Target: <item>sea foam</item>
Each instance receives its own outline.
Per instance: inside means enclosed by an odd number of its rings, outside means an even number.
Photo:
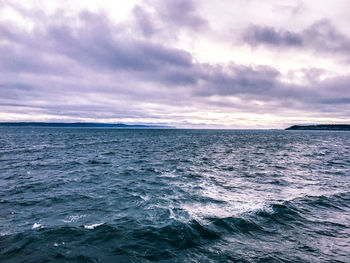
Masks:
[[[89,225],[84,225],[84,228],[87,229],[93,229],[104,224],[105,223],[99,223],[95,224]]]

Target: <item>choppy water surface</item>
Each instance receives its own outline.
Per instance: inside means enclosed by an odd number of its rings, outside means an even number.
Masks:
[[[236,131],[212,130],[142,130],[51,128],[0,128],[0,261],[5,262],[234,262],[350,262],[350,132]]]

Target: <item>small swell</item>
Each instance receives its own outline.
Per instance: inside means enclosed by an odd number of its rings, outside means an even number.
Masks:
[[[42,225],[38,223],[34,223],[32,227],[32,229],[42,228]]]
[[[84,225],[85,230],[86,229],[91,229],[89,230],[94,229],[95,229],[95,228],[100,226],[104,224],[105,223],[95,223],[97,224],[88,225]]]
[[[256,233],[260,233],[265,232],[264,228],[257,223],[252,220],[246,218],[232,217],[228,217],[226,218],[207,218],[207,219],[210,223],[210,225],[219,231],[223,230],[232,234],[252,235]]]
[[[116,153],[112,151],[110,152],[106,152],[101,154],[104,155],[108,155],[106,156],[111,155],[115,155]]]
[[[86,163],[93,165],[101,165],[110,164],[110,162],[95,160],[90,160]]]
[[[350,192],[339,192],[337,193],[331,194],[329,195],[309,196],[308,195],[304,197],[295,199],[294,202],[312,207],[312,208],[325,209],[333,209],[337,210],[342,211],[347,208],[350,208]]]

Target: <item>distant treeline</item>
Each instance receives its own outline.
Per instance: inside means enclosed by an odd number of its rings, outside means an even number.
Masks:
[[[343,130],[350,131],[350,125],[346,124],[324,124],[320,125],[295,125],[288,128],[285,130]]]
[[[121,128],[170,128],[167,126],[145,125],[129,125],[121,123],[116,124],[106,123],[85,123],[81,122],[69,123],[65,123],[45,122],[0,122],[0,126],[13,127],[27,127],[25,126],[32,127],[80,127],[82,128],[87,127],[85,128],[92,127],[102,127]]]

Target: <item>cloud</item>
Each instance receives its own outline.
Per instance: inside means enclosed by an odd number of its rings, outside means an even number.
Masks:
[[[193,0],[149,0],[135,6],[132,10],[132,14],[136,30],[142,33],[140,34],[149,41],[153,40],[154,38],[166,40],[171,40],[178,39],[179,35],[184,31],[191,32],[197,32],[209,29],[209,22],[201,16],[198,11],[198,3]]]
[[[274,27],[270,27],[250,26],[246,31],[243,37],[243,40],[253,47],[260,45],[282,46],[293,47],[298,46],[302,46],[302,40],[301,36],[295,33],[288,31],[283,31],[281,30],[277,31]]]
[[[330,21],[326,20],[322,20],[313,24],[302,32],[303,39],[305,39],[305,45],[320,51],[326,52],[337,53],[348,53],[350,50],[350,39],[345,35],[338,31]]]
[[[121,23],[116,23],[103,12],[84,11],[73,17],[61,12],[47,15],[30,29],[24,29],[15,23],[4,21],[0,21],[0,113],[28,116],[50,116],[46,118],[67,118],[74,120],[81,118],[99,120],[117,120],[165,122],[214,123],[218,120],[216,116],[209,116],[208,112],[222,117],[233,112],[249,114],[273,114],[290,110],[317,112],[331,112],[335,115],[343,116],[350,101],[349,88],[350,76],[336,77],[324,80],[319,76],[325,72],[321,69],[304,72],[306,81],[302,84],[284,82],[280,69],[270,66],[244,65],[233,63],[210,63],[198,61],[192,53],[177,46],[177,42],[165,41],[163,37],[159,36],[158,25],[153,19],[155,15],[168,23],[191,30],[201,28],[207,24],[196,12],[194,2],[180,1],[167,1],[154,7],[158,13],[154,14],[139,6],[133,7],[131,20]],[[321,47],[337,50],[347,48],[342,43],[348,40],[332,28],[327,22],[310,26],[301,33],[279,30],[272,28],[253,28],[244,40],[255,46],[263,45],[300,48],[305,45],[316,47],[327,39],[331,39]],[[170,10],[183,15],[177,21]],[[32,13],[26,10],[23,16],[31,17]]]
[[[273,9],[274,12],[279,13],[283,12],[290,13],[293,15],[296,15],[301,12],[304,7],[304,5],[302,1],[299,0],[294,2],[292,1],[284,3],[277,4]]]
[[[158,31],[155,24],[152,21],[152,14],[151,14],[145,10],[142,6],[138,5],[137,5],[133,8],[132,12],[135,18],[136,26],[141,32],[144,37],[150,37],[156,33]]]
[[[338,31],[329,20],[321,20],[314,23],[300,32],[295,32],[287,30],[279,29],[272,27],[253,25],[245,29],[242,36],[243,41],[252,47],[265,46],[279,48],[289,48],[308,49],[316,52],[329,53],[333,54],[336,53],[349,55],[350,47],[350,39],[345,35]]]
[[[196,4],[193,0],[162,0],[160,5],[156,7],[159,15],[163,20],[176,26],[184,27],[189,28],[194,30],[198,30],[207,26],[208,22],[204,19],[197,13]]]

